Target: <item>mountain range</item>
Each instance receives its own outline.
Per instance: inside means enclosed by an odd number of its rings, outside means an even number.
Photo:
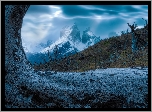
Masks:
[[[60,60],[54,61],[53,60],[48,63],[38,65],[32,67],[36,70],[43,70],[41,71],[49,70],[65,72],[69,71],[74,72],[82,72],[90,70],[95,70],[98,68],[120,68],[125,67],[123,68],[132,67],[148,67],[148,32],[148,28],[147,27],[143,27],[145,28],[137,29],[134,31],[136,35],[138,32],[137,42],[136,44],[131,41],[133,41],[133,37],[132,32],[124,33],[119,36],[114,37],[114,36],[103,40],[77,53],[64,58]],[[133,45],[135,45],[135,51],[133,47]],[[147,33],[139,33],[141,32],[147,32]]]
[[[56,41],[54,43],[50,43],[50,45],[44,46],[46,47],[39,52],[35,53],[26,52],[27,59],[33,64],[36,63],[38,64],[48,62],[50,59],[55,60],[53,59],[58,59],[74,54],[83,50],[95,44],[100,41],[100,35],[99,37],[95,36],[91,30],[90,31],[90,27],[86,28],[85,32],[84,30],[81,38],[80,33],[80,31],[77,26],[76,24],[75,24],[70,27],[71,26],[65,26],[60,32],[60,38]]]

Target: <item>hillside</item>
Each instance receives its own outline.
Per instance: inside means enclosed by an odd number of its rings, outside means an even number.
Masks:
[[[65,58],[63,58],[60,60],[51,61],[45,64],[35,65],[34,66],[35,70],[46,70],[65,71],[84,71],[91,70],[99,68],[121,68],[125,67],[148,66],[148,36],[146,31],[148,31],[148,23],[146,27],[145,25],[144,28],[138,29],[135,30],[136,35],[138,36],[137,43],[137,50],[134,52],[132,52],[132,34],[133,33],[129,32],[125,34],[123,33],[121,36],[111,37],[107,39],[102,40],[94,45],[78,53]]]

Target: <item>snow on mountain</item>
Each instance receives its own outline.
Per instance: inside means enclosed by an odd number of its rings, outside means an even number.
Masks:
[[[68,42],[70,43],[71,47],[77,49],[79,51],[80,51],[88,47],[88,45],[91,46],[89,45],[94,45],[96,43],[100,40],[100,37],[96,37],[93,33],[94,32],[90,31],[90,28],[89,28],[83,32],[83,35],[81,40],[80,33],[80,32],[76,24],[75,24],[71,27],[67,26],[63,28],[61,32],[60,31],[60,36],[59,40],[58,40],[52,44],[48,47],[47,47],[40,52],[43,53],[53,50],[55,47],[55,45],[58,45],[58,47],[62,47],[62,45]]]
[[[47,52],[49,49],[49,51],[53,50],[54,47],[55,49],[55,45],[58,45],[59,48],[63,42],[64,43],[68,41],[67,38],[63,38],[65,37],[61,38],[52,44],[48,47],[45,48],[41,51],[39,52],[43,53]]]
[[[60,37],[67,38],[70,34],[72,30],[73,29],[69,26],[64,26],[66,27],[62,28],[62,31],[60,33]]]
[[[83,42],[86,46],[87,47],[91,46],[100,41],[100,36],[98,37],[96,37],[90,29],[90,27],[88,28],[84,31],[83,30],[82,40],[82,44]]]
[[[55,58],[54,54],[54,50],[57,46],[58,54],[58,58],[65,56],[67,56],[71,54],[73,54],[87,48],[89,46],[93,45],[99,41],[101,39],[98,37],[96,37],[90,29],[89,27],[88,29],[84,31],[82,38],[81,38],[79,29],[78,28],[76,24],[74,24],[74,25],[70,27],[71,26],[66,26],[61,30],[60,34],[60,38],[58,40],[51,44],[47,47],[43,49],[38,53],[37,52],[34,57],[34,55],[29,55],[29,53],[27,57],[33,64],[33,60],[38,60],[35,58],[40,57],[45,58],[45,59],[47,62],[49,58],[47,56],[49,55],[46,55],[47,54],[50,53],[50,56],[51,54],[52,58]],[[42,54],[46,54],[44,55],[45,56],[40,55]],[[39,60],[41,60],[40,58]]]
[[[40,52],[43,53],[48,52],[48,50],[51,51],[55,48],[56,44],[58,47],[62,47],[64,44],[69,43],[72,45],[70,47],[74,48],[78,47],[74,45],[78,44],[79,41],[80,43],[80,33],[79,29],[78,29],[76,24],[75,24],[71,27],[67,26],[63,28],[61,32],[60,33],[60,38],[55,42],[48,47],[47,47]],[[79,49],[78,50],[79,52]]]

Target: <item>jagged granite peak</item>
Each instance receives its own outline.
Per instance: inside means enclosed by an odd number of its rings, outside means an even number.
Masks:
[[[52,57],[52,58],[56,58],[53,55],[53,53],[56,45],[58,48],[58,50],[60,54],[59,53],[59,58],[64,57],[65,55],[67,56],[71,54],[73,54],[77,52],[81,51],[86,48],[100,41],[100,37],[96,37],[90,29],[90,27],[89,27],[83,32],[82,41],[81,39],[80,32],[77,25],[76,24],[75,22],[72,26],[67,26],[63,27],[60,33],[60,38],[49,46],[45,48],[38,53],[34,55],[30,54],[27,55],[27,57],[30,61],[30,62],[34,63],[34,61],[40,62],[41,58],[37,59],[38,57],[45,57],[45,59],[43,59],[42,58],[42,63],[46,61],[43,61],[44,60],[49,61],[49,59],[47,55],[46,54],[50,53],[49,55],[53,56]],[[85,40],[86,42],[83,41]],[[44,53],[44,56],[43,55]]]
[[[67,37],[71,32],[71,28],[69,26],[65,26],[65,28],[64,26],[60,32],[60,38]]]
[[[60,38],[52,44],[41,51],[43,53],[44,52],[48,52],[46,51],[51,50],[56,46],[54,45],[58,45],[58,47],[63,47],[61,46],[67,42],[69,42],[72,46],[76,46],[75,45],[81,42],[80,32],[76,24],[72,25],[71,27],[69,26],[67,26],[63,27],[61,31],[60,32]]]
[[[51,44],[47,47],[42,50],[38,53],[33,54],[35,55],[28,53],[27,56],[28,60],[33,63],[35,63],[35,61],[40,63],[41,62],[46,62],[43,60],[49,61],[49,59],[48,55],[45,55],[49,53],[50,56],[52,56],[52,58],[55,58],[53,54],[54,52],[55,46],[57,46],[59,52],[58,57],[59,58],[70,55],[71,54],[73,54],[80,51],[85,48],[85,44],[84,46],[81,41],[80,32],[76,24],[75,24],[70,27],[71,26],[67,26],[63,27],[60,33],[60,38],[58,40]],[[42,57],[45,57],[41,60],[43,61],[40,61]]]
[[[88,29],[87,27],[85,31],[83,31],[82,38],[82,43],[86,44],[89,40],[90,42],[90,39],[94,38],[94,36],[92,32],[91,30],[90,32],[90,27],[88,27]]]
[[[91,30],[90,31],[90,27],[88,27],[88,29],[87,27],[85,31],[83,31],[82,39],[82,43],[86,44],[88,46],[86,47],[93,45],[98,42],[100,41],[100,35],[99,37],[95,36]]]
[[[72,41],[76,42],[77,41],[81,41],[80,32],[80,31],[77,26],[75,22],[74,24],[71,28],[72,30],[70,34]]]
[[[60,32],[60,38],[67,38],[72,41],[74,42],[79,41],[81,41],[80,32],[80,31],[75,23],[73,23],[75,24],[70,27],[71,26],[67,26],[63,27],[61,31]]]
[[[90,27],[86,28],[85,32],[86,32],[90,31]]]

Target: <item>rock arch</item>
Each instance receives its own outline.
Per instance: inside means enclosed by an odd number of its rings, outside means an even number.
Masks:
[[[5,8],[5,70],[6,74],[5,75],[9,73],[14,73],[14,71],[19,72],[31,69],[32,71],[32,69],[29,64],[26,58],[26,56],[22,46],[21,35],[21,31],[23,18],[30,5],[6,5]]]
[[[55,98],[55,103],[58,97],[58,99],[60,99],[59,95],[61,96],[63,92],[58,90],[60,89],[51,85],[50,80],[37,74],[31,66],[26,57],[24,50],[22,46],[21,35],[21,31],[23,18],[25,14],[29,7],[29,5],[6,5],[5,8],[5,96],[5,100],[3,106],[3,108],[37,108],[42,107],[41,106],[46,108],[48,107],[47,103],[52,102],[52,98],[56,97]]]

